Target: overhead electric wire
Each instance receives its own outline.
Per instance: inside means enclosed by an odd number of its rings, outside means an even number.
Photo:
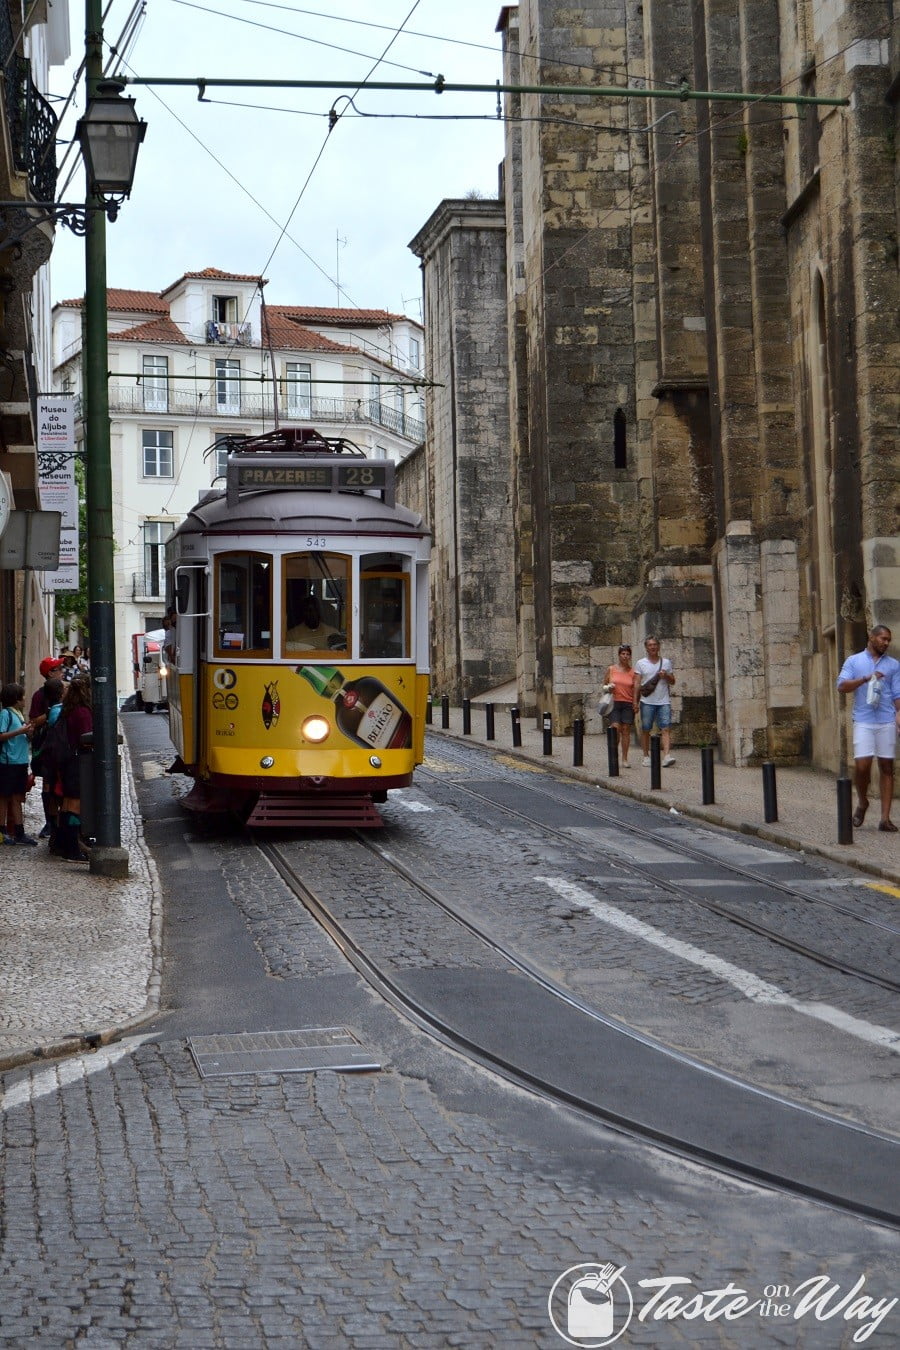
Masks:
[[[375,67],[382,64],[405,71],[422,75],[428,78],[435,78],[435,73],[393,61],[386,61],[384,57],[374,58],[369,53],[361,52],[288,30],[280,29],[198,4],[193,0],[172,0],[172,3],[213,15],[218,18],[229,19],[262,31],[275,33],[280,36],[292,37],[297,40],[325,47],[346,55],[356,56],[375,61]]]

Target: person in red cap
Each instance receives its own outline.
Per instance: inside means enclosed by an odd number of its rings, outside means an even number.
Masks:
[[[29,720],[32,724],[41,717],[46,723],[46,715],[51,705],[59,702],[59,698],[55,698],[51,701],[46,696],[47,685],[53,682],[59,682],[63,664],[61,659],[53,657],[46,657],[39,663],[39,671],[45,683],[35,691],[32,697],[29,712]],[[56,815],[55,802],[52,796],[44,798],[45,825],[40,832],[38,838],[49,838],[52,833]]]

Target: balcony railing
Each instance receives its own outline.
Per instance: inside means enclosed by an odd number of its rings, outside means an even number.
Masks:
[[[132,590],[131,597],[133,601],[143,599],[153,599],[162,598],[164,591],[164,585],[162,576],[159,572],[149,574],[138,572],[132,574]]]
[[[235,323],[208,321],[206,327],[206,341],[210,344],[232,345],[247,346],[254,345],[252,341],[252,330],[249,322]]]
[[[114,415],[202,417],[217,420],[227,418],[273,422],[275,409],[272,394],[240,392],[219,402],[215,389],[184,390],[151,388],[112,381],[109,386],[109,410]],[[419,443],[424,439],[425,425],[422,420],[374,400],[363,398],[320,398],[316,396],[299,400],[279,400],[278,409],[280,420],[319,426],[359,424],[381,427],[407,440]],[[76,403],[76,416],[80,416],[80,399]]]
[[[20,55],[12,55],[14,43],[7,4],[0,6],[0,58],[3,62],[6,114],[13,160],[16,170],[27,175],[29,190],[35,201],[52,202],[55,197],[57,175],[56,150],[57,117],[50,105],[40,94],[31,77],[31,62]]]

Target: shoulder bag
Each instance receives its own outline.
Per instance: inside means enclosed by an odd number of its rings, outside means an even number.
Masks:
[[[642,683],[640,690],[641,697],[649,697],[653,693],[657,686],[662,672],[662,660],[655,675],[651,676],[646,682]]]

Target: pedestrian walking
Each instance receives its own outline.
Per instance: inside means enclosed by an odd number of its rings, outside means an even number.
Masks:
[[[617,732],[620,768],[630,769],[629,756],[631,729],[635,720],[635,698],[637,675],[632,665],[632,647],[626,643],[618,647],[617,662],[608,667],[605,680],[605,690],[612,693],[613,701],[608,720],[610,725],[615,727]]]
[[[868,795],[873,759],[878,760],[881,816],[879,830],[892,833],[898,830],[890,819],[893,797],[895,756],[900,709],[900,662],[887,654],[892,638],[891,630],[883,625],[877,625],[870,630],[866,647],[846,659],[838,677],[837,688],[841,694],[854,693],[852,714],[857,806],[852,818],[854,828],[862,827],[869,805]]]
[[[650,766],[650,735],[655,725],[663,754],[662,766],[667,767],[675,763],[675,757],[670,753],[671,701],[670,690],[675,681],[671,660],[661,656],[659,639],[651,635],[646,638],[644,643],[646,655],[635,664],[636,679],[635,683],[634,708],[636,713],[640,710],[644,768]]]

